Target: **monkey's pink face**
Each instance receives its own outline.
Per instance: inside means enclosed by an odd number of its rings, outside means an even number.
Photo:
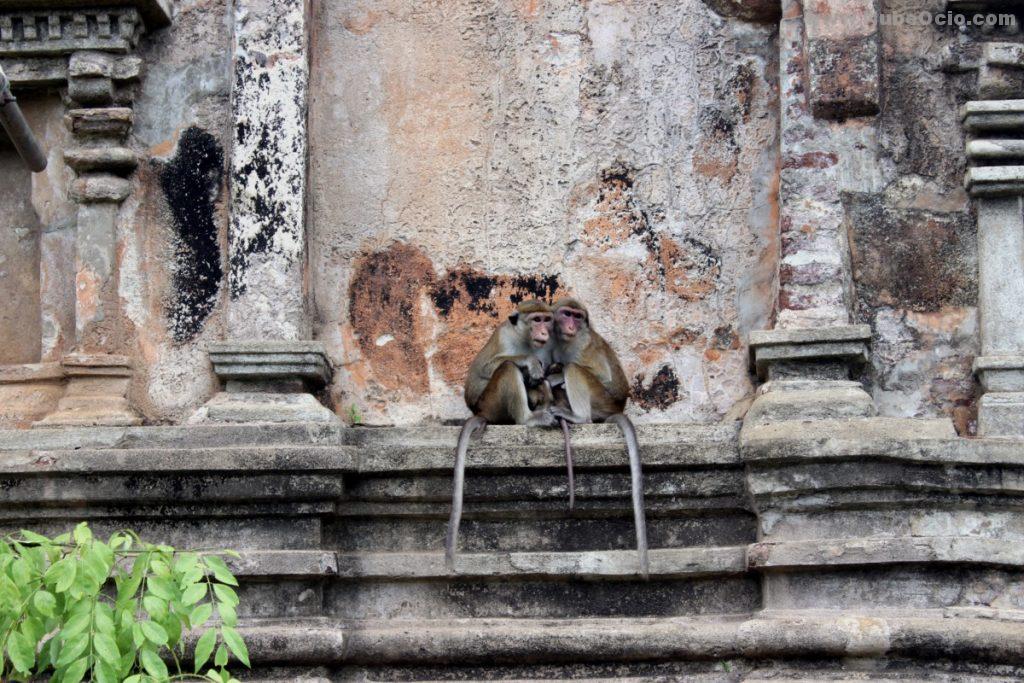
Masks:
[[[587,316],[586,312],[579,309],[568,307],[562,307],[557,310],[555,314],[555,322],[556,328],[559,338],[566,340],[572,340],[583,328],[587,322]]]
[[[537,312],[527,315],[527,321],[530,328],[531,343],[533,347],[538,349],[544,347],[549,341],[552,329],[553,319],[550,313]]]

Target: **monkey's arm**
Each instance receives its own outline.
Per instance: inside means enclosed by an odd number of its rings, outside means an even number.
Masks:
[[[482,379],[489,379],[500,366],[505,362],[511,362],[521,369],[527,372],[531,380],[539,380],[543,378],[544,372],[543,363],[535,356],[531,354],[523,355],[509,355],[497,356],[487,363],[481,366],[479,374]]]

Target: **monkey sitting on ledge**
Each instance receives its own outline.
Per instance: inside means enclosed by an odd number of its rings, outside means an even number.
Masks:
[[[445,552],[447,566],[453,569],[456,541],[462,511],[465,461],[469,442],[473,434],[486,428],[486,424],[517,424],[533,426],[551,426],[557,422],[550,410],[549,392],[542,387],[551,356],[552,313],[547,303],[529,299],[518,304],[516,311],[494,331],[487,343],[471,363],[465,384],[464,396],[467,405],[474,414],[464,425],[458,438],[454,478],[452,510],[446,537]]]
[[[643,496],[642,471],[635,428],[624,412],[629,395],[629,385],[619,359],[608,343],[590,326],[589,313],[582,303],[573,298],[563,298],[554,303],[554,346],[547,381],[554,394],[551,412],[562,421],[566,434],[566,452],[571,453],[565,420],[572,423],[613,422],[622,430],[626,442],[631,472],[633,509],[641,573],[645,579],[649,574],[649,566]]]
[[[632,497],[641,575],[648,578],[649,566],[643,499],[642,473],[635,428],[623,413],[629,392],[629,386],[617,356],[605,340],[589,326],[589,313],[577,299],[563,298],[552,308],[536,299],[520,303],[516,312],[496,330],[471,365],[465,388],[466,403],[475,414],[463,426],[457,445],[452,509],[445,544],[446,563],[450,570],[454,567],[455,547],[462,510],[466,452],[472,434],[485,428],[488,423],[550,426],[558,420],[563,430],[569,480],[570,510],[574,501],[572,454],[568,423],[613,422],[623,431],[628,451],[632,482]],[[552,322],[555,334],[551,340]]]

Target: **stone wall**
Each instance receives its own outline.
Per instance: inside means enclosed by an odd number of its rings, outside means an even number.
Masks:
[[[206,350],[213,340],[259,337],[321,339],[336,372],[322,400],[346,419],[399,424],[462,418],[461,384],[468,361],[514,299],[572,292],[594,307],[594,323],[620,353],[633,386],[632,413],[642,421],[716,421],[741,415],[754,391],[746,347],[750,331],[849,321],[871,324],[873,354],[863,375],[882,415],[953,417],[961,434],[974,434],[977,394],[971,363],[978,352],[976,219],[960,180],[966,164],[957,107],[973,97],[978,31],[882,24],[876,16],[922,10],[910,1],[800,4],[709,2],[457,2],[440,4],[374,1],[233,3],[180,0],[171,25],[147,27],[133,51],[140,67],[133,76],[116,76],[119,102],[130,100],[134,119],[128,146],[137,158],[129,197],[118,208],[116,305],[104,328],[104,350],[132,360],[131,405],[149,423],[184,421],[218,389]],[[2,329],[5,362],[58,361],[75,347],[75,207],[62,151],[74,144],[61,119],[70,105],[65,78],[24,88],[29,116],[50,151],[50,170],[32,182],[38,238],[4,237],[4,251],[30,249],[17,257],[17,314]],[[256,155],[263,132],[245,129],[246,106],[270,113],[284,102],[308,116],[308,139],[284,123],[266,128],[275,147],[309,144],[308,172]],[[276,12],[306,26],[310,84],[293,93],[278,66],[305,63],[274,46],[276,24],[260,29],[247,18]],[[260,208],[269,190],[305,196],[305,244],[268,238],[276,213]],[[231,96],[246,85],[269,92],[266,102]],[[289,230],[303,220],[301,205],[289,205]],[[259,270],[288,272],[279,283]]]
[[[421,4],[395,1],[316,3],[312,26],[310,258],[317,332],[340,367],[331,393],[343,410],[353,406],[370,421],[404,422],[462,417],[461,387],[465,370],[486,336],[510,309],[509,299],[575,293],[593,308],[594,325],[615,345],[634,384],[635,412],[653,420],[716,421],[751,391],[742,339],[771,319],[776,262],[776,59],[773,27],[720,17],[698,2],[523,2]]]

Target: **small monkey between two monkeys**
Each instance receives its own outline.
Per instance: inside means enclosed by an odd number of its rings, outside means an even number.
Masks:
[[[605,340],[589,327],[589,313],[577,299],[563,298],[552,307],[535,300],[522,302],[514,313],[495,332],[471,365],[465,388],[466,403],[475,414],[464,425],[458,440],[452,510],[446,541],[446,562],[450,569],[454,566],[455,544],[461,516],[466,452],[472,434],[490,423],[550,426],[558,420],[563,430],[568,469],[571,509],[573,501],[572,453],[567,422],[580,423],[608,421],[618,425],[625,435],[631,470],[633,507],[641,572],[646,579],[649,569],[639,449],[634,426],[623,413],[628,396],[629,386],[617,356]],[[554,337],[551,341],[552,321],[554,325]]]

